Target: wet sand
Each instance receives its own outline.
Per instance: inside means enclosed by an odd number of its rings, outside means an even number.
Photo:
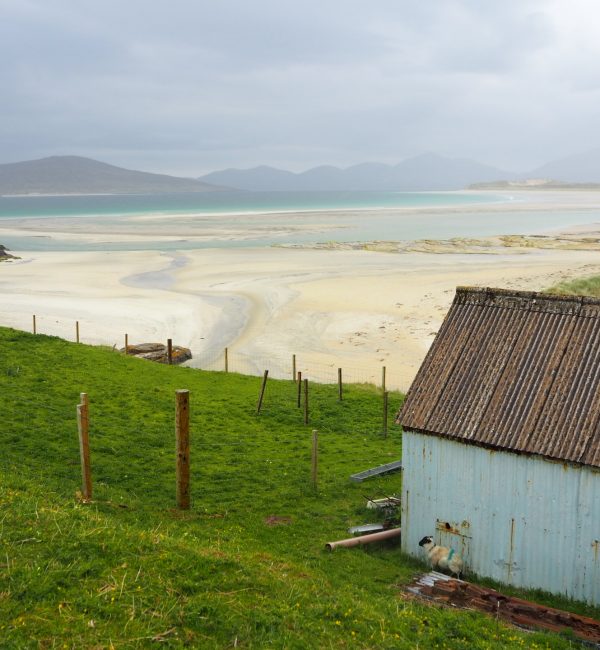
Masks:
[[[175,344],[190,347],[194,355],[191,366],[203,367],[221,358],[224,346],[230,349],[230,369],[257,372],[269,367],[273,376],[291,376],[291,356],[296,353],[299,367],[308,377],[320,380],[334,379],[339,366],[343,368],[346,381],[380,381],[382,365],[386,366],[388,387],[407,389],[447,311],[457,285],[477,285],[541,291],[567,278],[600,273],[600,254],[593,250],[530,250],[491,255],[462,253],[436,254],[415,252],[392,254],[362,250],[306,250],[230,248],[197,250],[174,254],[154,252],[68,252],[22,253],[22,259],[0,264],[0,324],[31,330],[32,314],[36,314],[38,331],[74,340],[75,321],[79,319],[82,342],[121,347],[127,331],[130,342],[164,341],[170,336]]]

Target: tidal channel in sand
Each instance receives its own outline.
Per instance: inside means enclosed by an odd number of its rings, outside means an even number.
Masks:
[[[436,253],[411,252],[391,253],[366,250],[318,250],[311,248],[290,249],[267,247],[226,247],[164,252],[151,250],[117,251],[14,251],[22,259],[0,264],[0,324],[30,330],[32,314],[37,314],[38,331],[74,340],[75,320],[79,320],[82,342],[122,347],[125,331],[132,342],[172,340],[193,350],[192,366],[222,368],[223,348],[229,347],[230,369],[258,373],[268,367],[272,375],[291,377],[291,356],[296,353],[299,368],[316,380],[334,380],[338,367],[343,367],[346,380],[380,382],[382,365],[387,367],[387,387],[407,389],[445,315],[458,284],[541,290],[570,277],[600,273],[600,253],[593,249],[545,250],[530,247],[488,251],[485,255],[480,250]],[[587,193],[581,203],[590,216],[588,223],[597,222],[594,204]],[[123,239],[124,233],[87,233],[84,237]],[[598,237],[598,225],[586,226],[586,237]],[[163,225],[163,236],[169,236],[168,219]],[[18,231],[18,223],[11,222],[10,231]],[[67,225],[63,219],[59,224],[61,234]],[[48,221],[44,235],[53,234]],[[68,236],[78,238],[77,227]]]

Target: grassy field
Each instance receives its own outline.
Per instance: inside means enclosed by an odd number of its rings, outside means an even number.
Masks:
[[[382,399],[375,387],[348,386],[342,403],[337,401],[336,387],[311,385],[311,424],[304,426],[293,382],[270,381],[261,415],[255,415],[260,379],[157,365],[123,356],[115,352],[0,328],[0,389],[2,412],[0,447],[0,648],[135,648],[140,647],[259,648],[570,648],[571,640],[556,635],[532,634],[512,629],[483,614],[430,606],[407,597],[401,588],[425,567],[401,554],[398,547],[380,546],[325,552],[324,542],[347,537],[347,526],[374,520],[365,498],[401,493],[399,473],[356,485],[347,479],[351,473],[400,458],[401,434],[392,424],[388,438],[382,437]],[[192,449],[192,510],[184,512],[175,509],[174,417],[175,389],[190,389]],[[89,394],[94,500],[88,505],[77,500],[80,478],[76,407],[81,391]],[[319,482],[316,491],[310,483],[311,429],[319,429]],[[599,610],[553,598],[550,603],[595,616]],[[391,394],[391,409],[400,405],[401,395]]]
[[[560,283],[548,289],[548,292],[566,295],[581,295],[600,298],[600,276],[589,276],[591,277],[580,278]]]

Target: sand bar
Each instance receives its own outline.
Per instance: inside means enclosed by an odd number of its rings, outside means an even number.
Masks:
[[[490,220],[499,224],[498,215],[518,215],[512,223],[519,226],[533,219],[536,224],[534,230],[539,231],[545,217],[556,226],[544,230],[571,229],[574,223],[587,224],[597,220],[600,213],[600,191],[553,190],[536,191],[508,189],[504,191],[478,191],[444,192],[440,194],[474,197],[487,197],[487,201],[461,204],[415,205],[370,208],[302,209],[275,210],[260,212],[219,212],[177,213],[153,212],[138,214],[83,216],[39,216],[0,218],[0,243],[11,237],[29,238],[83,245],[129,243],[136,249],[147,247],[158,248],[161,242],[167,244],[188,243],[205,245],[217,242],[271,240],[285,242],[287,238],[299,235],[322,235],[324,241],[332,238],[331,232],[353,232],[355,226],[384,218],[389,225],[395,223],[408,228],[417,223],[427,224],[427,228],[434,228],[448,220],[466,218],[469,230]],[[436,237],[439,233],[421,231],[418,237]],[[515,234],[501,229],[488,235]],[[575,213],[580,222],[566,216],[563,224],[561,217]],[[402,239],[413,237],[402,234]]]

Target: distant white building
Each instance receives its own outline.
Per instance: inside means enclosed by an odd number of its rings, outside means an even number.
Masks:
[[[419,556],[418,540],[432,533],[437,543],[453,547],[463,555],[468,570],[515,586],[541,589],[598,605],[600,601],[600,300],[493,289],[458,288],[453,304],[410,389],[398,420],[404,428],[403,447],[402,549],[409,554]]]

